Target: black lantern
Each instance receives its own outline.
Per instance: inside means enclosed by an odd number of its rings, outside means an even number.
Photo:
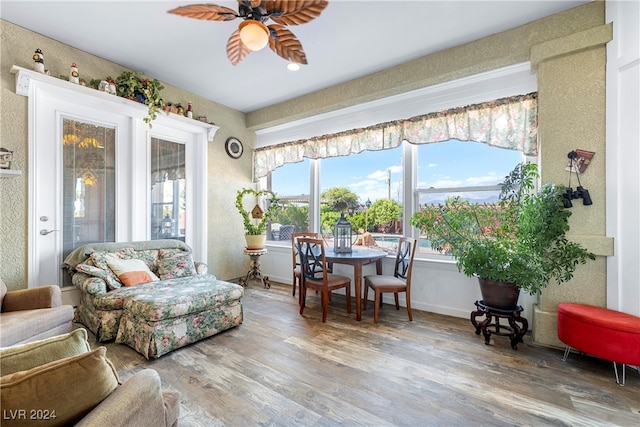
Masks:
[[[344,216],[344,213],[341,213],[340,219],[335,223],[334,230],[334,253],[352,253],[352,229],[351,225]]]
[[[167,213],[166,215],[162,220],[161,227],[162,235],[166,237],[171,236],[173,232],[173,227],[174,221]]]
[[[365,232],[367,232],[369,231],[368,226],[368,211],[372,203],[369,198],[368,198],[366,202],[365,201],[366,211],[366,217],[365,228]]]

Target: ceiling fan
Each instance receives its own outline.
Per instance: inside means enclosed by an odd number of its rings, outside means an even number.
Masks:
[[[237,64],[253,51],[261,50],[268,44],[271,50],[281,57],[293,63],[307,64],[306,55],[299,40],[295,36],[286,26],[304,24],[318,17],[328,4],[328,0],[298,0],[294,1],[278,0],[274,1],[256,0],[238,0],[238,13],[230,8],[213,4],[197,4],[179,7],[168,11],[169,13],[202,20],[223,21],[230,21],[238,18],[242,19],[237,30],[232,33],[227,43],[227,56],[233,65]],[[270,19],[275,23],[268,26],[264,23]]]

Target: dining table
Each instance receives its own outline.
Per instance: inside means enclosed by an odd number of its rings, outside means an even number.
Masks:
[[[376,274],[382,274],[382,259],[388,255],[385,251],[369,249],[354,249],[350,252],[335,252],[333,248],[327,247],[325,250],[325,258],[330,268],[332,264],[345,264],[354,266],[354,282],[356,305],[356,320],[360,321],[362,317],[362,286],[363,276],[362,272],[363,266],[376,262]]]

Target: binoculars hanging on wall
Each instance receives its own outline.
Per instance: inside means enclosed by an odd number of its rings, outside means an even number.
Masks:
[[[563,196],[564,198],[563,203],[565,208],[571,208],[573,205],[571,200],[583,198],[583,205],[592,205],[592,201],[588,190],[583,188],[582,186],[577,186],[575,192],[571,187],[567,188]]]

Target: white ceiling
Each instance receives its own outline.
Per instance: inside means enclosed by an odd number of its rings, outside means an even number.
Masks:
[[[309,63],[296,72],[287,71],[287,62],[267,48],[251,54],[236,66],[231,65],[226,56],[227,39],[237,27],[239,20],[227,22],[204,21],[168,14],[168,10],[184,4],[212,3],[208,1],[10,1],[1,0],[0,15],[5,20],[111,61],[240,111],[249,112],[394,66],[422,56],[484,37],[589,2],[584,0],[552,1],[511,0],[507,1],[424,1],[329,0],[329,5],[318,18],[306,24],[289,27],[301,42]],[[237,9],[235,1],[214,1],[218,4]]]

